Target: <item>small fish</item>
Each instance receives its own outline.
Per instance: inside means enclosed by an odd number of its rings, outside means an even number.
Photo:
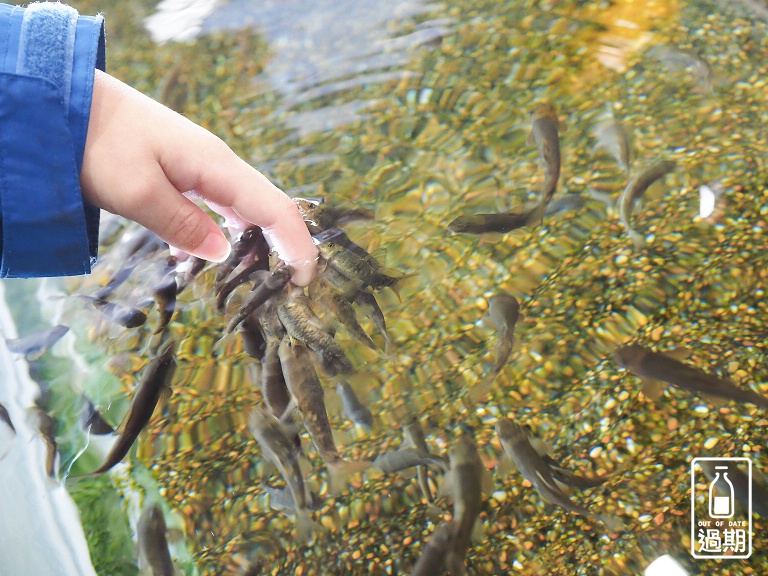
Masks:
[[[409,447],[403,447],[396,450],[384,453],[380,455],[373,461],[372,466],[387,474],[398,472],[415,467],[430,467],[439,472],[444,473],[448,471],[448,466],[443,458]]]
[[[269,496],[269,504],[272,509],[279,511],[291,516],[296,516],[296,506],[290,488],[277,488],[267,485],[261,485]],[[309,503],[308,510],[315,511],[322,509],[323,502],[317,494],[310,490],[309,493]]]
[[[635,203],[647,190],[656,181],[674,170],[675,166],[674,161],[664,160],[657,160],[633,177],[629,182],[619,198],[619,206],[620,218],[627,230],[636,248],[639,249],[643,247],[645,243],[643,236],[636,231],[630,224],[630,218],[632,214]]]
[[[446,566],[452,576],[464,576],[466,572],[466,554],[470,546],[473,534],[476,530],[475,525],[478,520],[482,503],[482,491],[485,468],[478,452],[474,441],[470,435],[462,434],[457,439],[449,454],[451,481],[454,503],[452,519],[451,541],[446,558]]]
[[[335,318],[354,339],[373,350],[380,350],[359,323],[355,310],[351,302],[340,292],[329,283],[321,278],[319,278],[309,286],[309,297],[321,306]]]
[[[325,203],[324,199],[308,199],[295,197],[294,199],[305,222],[310,233],[317,234],[333,227],[340,226],[353,221],[368,220],[372,220],[374,215],[372,211],[366,209],[356,208],[347,208],[331,206]]]
[[[261,262],[255,261],[244,268],[231,279],[216,286],[217,311],[224,312],[228,296],[238,287],[251,279],[255,272],[261,273],[255,278],[261,283],[267,276],[269,271],[264,271],[261,267]]]
[[[259,323],[267,340],[281,340],[286,332],[280,320],[277,312],[279,303],[274,299],[269,299],[255,312],[255,316]]]
[[[291,395],[288,389],[283,373],[283,369],[281,365],[278,351],[280,342],[273,340],[267,346],[263,357],[261,361],[262,366],[261,373],[261,390],[263,399],[265,404],[276,418],[281,419],[286,412],[291,403]]]
[[[158,325],[153,334],[159,334],[165,329],[172,319],[176,304],[176,298],[178,289],[175,271],[172,270],[163,276],[159,282],[154,287],[153,292],[153,296],[158,308],[159,316],[159,320]]]
[[[506,364],[508,360],[514,345],[514,329],[519,317],[520,305],[517,299],[510,294],[500,292],[490,297],[488,301],[488,312],[489,316],[496,326],[498,331],[498,341],[496,347],[496,361],[493,369],[491,373],[493,380],[498,375]]]
[[[11,352],[25,355],[27,359],[31,361],[39,358],[69,331],[68,326],[57,325],[52,327],[38,331],[25,337],[14,339],[6,339],[6,346]]]
[[[242,232],[233,245],[229,256],[218,268],[215,283],[217,287],[222,283],[233,270],[246,258],[251,259],[257,251],[264,253],[261,244],[267,245],[261,228],[257,226],[251,226]]]
[[[83,429],[90,433],[97,435],[105,435],[114,433],[114,429],[105,421],[101,414],[91,401],[84,397],[85,402],[81,416],[82,425]]]
[[[353,422],[369,430],[373,427],[373,416],[369,408],[362,403],[351,386],[346,381],[341,381],[337,383],[336,390],[342,400],[344,414]]]
[[[0,406],[0,420],[6,423],[9,428],[10,428],[14,435],[16,434],[16,430],[13,424],[8,411],[1,403]]]
[[[310,541],[313,530],[313,526],[309,511],[311,500],[309,488],[305,480],[299,464],[299,453],[292,439],[286,434],[283,426],[273,414],[258,406],[250,413],[248,427],[260,446],[264,457],[274,464],[285,481],[290,491],[296,515],[297,538],[302,542]]]
[[[716,472],[715,467],[725,466],[729,469],[725,472],[733,488],[733,492],[736,498],[743,506],[745,510],[749,510],[750,505],[752,510],[764,518],[768,518],[768,489],[758,481],[755,475],[754,464],[753,467],[753,475],[751,485],[751,500],[749,496],[750,494],[749,478],[735,463],[726,461],[718,462],[707,460],[700,460],[698,463],[709,480],[714,481]]]
[[[80,295],[80,298],[88,302],[99,312],[101,316],[110,321],[127,328],[134,328],[142,326],[146,321],[146,314],[140,310],[114,302],[102,300],[88,296]]]
[[[153,576],[174,576],[174,568],[168,545],[166,524],[162,509],[157,502],[144,507],[140,516],[137,527],[138,555],[139,569],[142,575]]]
[[[396,290],[396,284],[407,276],[403,275],[395,275],[385,270],[375,257],[351,241],[344,232],[336,228],[332,228],[314,236],[315,242],[322,256],[330,266],[350,280],[357,280],[364,286],[376,290],[388,287]]]
[[[329,490],[335,494],[339,493],[345,482],[348,475],[366,468],[371,464],[367,462],[347,462],[343,460],[335,444],[324,400],[324,392],[311,361],[308,348],[300,342],[296,341],[291,342],[291,338],[287,335],[280,343],[278,352],[286,383],[297,405],[307,429],[318,452],[329,468]]]
[[[38,431],[46,446],[47,451],[46,456],[46,473],[51,479],[56,479],[56,456],[58,452],[58,446],[56,440],[56,431],[57,425],[54,419],[46,412],[37,406],[29,408],[30,422]]]
[[[626,127],[621,121],[616,119],[609,110],[609,114],[598,122],[595,126],[593,132],[596,142],[592,152],[603,149],[612,155],[622,169],[628,172],[630,171],[630,149],[629,136]]]
[[[353,371],[352,363],[339,345],[325,330],[321,322],[312,310],[310,300],[304,295],[303,288],[293,287],[288,290],[288,297],[278,304],[277,311],[278,316],[288,335],[306,345],[321,356],[324,369],[332,376],[339,374],[347,374]]]
[[[372,321],[383,338],[385,342],[385,352],[388,353],[391,347],[391,341],[387,330],[385,317],[376,299],[374,294],[366,291],[360,291],[354,299],[354,304],[358,305],[363,311]]]
[[[123,420],[117,430],[119,436],[102,465],[90,474],[95,475],[107,471],[123,460],[141,431],[148,424],[163,393],[170,390],[170,384],[176,365],[174,357],[175,347],[175,341],[170,340],[161,350],[144,368],[141,379],[138,385],[128,413]]]
[[[452,540],[452,534],[455,530],[453,521],[441,524],[436,528],[423,550],[412,570],[411,576],[436,576],[443,573],[447,556]]]
[[[251,293],[245,300],[237,314],[231,319],[227,326],[227,333],[231,333],[243,320],[255,311],[268,300],[276,295],[283,290],[290,280],[293,270],[290,265],[276,270],[262,281],[257,283]]]
[[[412,447],[423,454],[430,454],[429,448],[424,431],[418,418],[412,415],[403,426],[403,432],[407,440]],[[434,498],[429,482],[428,471],[426,466],[420,465],[417,470],[418,482],[423,494],[427,501],[431,502]]]
[[[260,322],[255,314],[251,314],[239,325],[239,334],[243,344],[244,351],[253,358],[258,359],[262,358],[267,346]]]
[[[618,365],[626,369],[635,375],[645,380],[661,381],[697,395],[701,394],[734,401],[750,403],[768,410],[768,398],[747,388],[739,388],[732,380],[707,373],[700,369],[677,360],[665,354],[653,351],[637,344],[633,344],[614,350],[614,358]]]
[[[505,452],[506,456],[512,459],[524,478],[528,480],[544,499],[557,505],[568,511],[582,515],[590,519],[603,522],[609,530],[615,532],[622,529],[622,523],[618,518],[602,515],[597,515],[585,508],[573,502],[561,489],[552,475],[550,468],[534,447],[523,427],[508,419],[500,419],[496,425],[496,432]]]
[[[690,71],[701,88],[708,91],[712,91],[713,81],[713,75],[711,65],[703,59],[701,55],[692,50],[680,48],[669,44],[660,44],[652,47],[648,50],[647,55],[662,63],[671,71],[676,72]]]
[[[540,222],[540,210],[534,209],[527,211],[512,211],[500,213],[478,214],[460,216],[448,224],[448,230],[455,233],[470,234],[499,233],[505,233]]]
[[[129,279],[135,269],[141,260],[136,259],[131,259],[112,276],[106,285],[100,288],[93,294],[94,298],[101,300],[105,300],[109,298],[119,286]]]
[[[559,131],[559,122],[555,108],[550,103],[542,103],[536,106],[532,114],[532,130],[528,142],[537,144],[540,160],[544,171],[545,179],[542,191],[540,204],[544,209],[556,191],[560,174],[561,162]]]

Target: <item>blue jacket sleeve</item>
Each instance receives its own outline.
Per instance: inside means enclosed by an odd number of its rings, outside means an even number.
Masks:
[[[95,68],[105,69],[104,21],[102,17],[79,16],[74,9],[59,3],[35,3],[26,8],[0,4],[0,240],[1,244],[0,277],[64,276],[89,273],[98,251],[99,210],[83,199],[79,181],[90,112]]]

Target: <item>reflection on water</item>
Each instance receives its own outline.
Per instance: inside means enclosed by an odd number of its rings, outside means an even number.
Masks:
[[[742,2],[729,7],[717,2],[615,2],[600,11],[582,2],[449,2],[439,5],[389,2],[387,12],[366,3],[222,2],[202,25],[204,33],[191,47],[169,44],[129,50],[127,34],[147,13],[111,18],[113,67],[128,81],[161,91],[184,112],[221,134],[287,190],[374,212],[374,220],[343,225],[350,238],[391,268],[410,274],[398,291],[376,292],[393,342],[389,355],[370,350],[341,332],[337,336],[357,371],[346,380],[375,417],[370,431],[346,419],[334,378],[322,373],[336,443],[347,460],[370,460],[404,445],[409,414],[419,418],[429,453],[444,457],[470,429],[493,485],[481,498],[480,531],[466,556],[470,574],[636,574],[667,553],[691,572],[745,574],[766,571],[764,519],[755,517],[755,552],[750,560],[695,561],[690,558],[690,460],[697,456],[746,456],[765,471],[765,413],[749,403],[717,403],[668,386],[653,400],[611,354],[630,341],[660,352],[686,349],[686,362],[766,395],[766,130],[768,29]],[[312,517],[325,528],[308,547],[294,541],[292,519],[272,506],[261,476],[280,486],[246,427],[248,411],[259,401],[259,368],[236,338],[221,339],[228,317],[217,312],[210,269],[180,298],[170,330],[179,342],[173,399],[139,439],[139,458],[131,461],[131,490],[156,490],[184,528],[185,542],[200,573],[255,573],[288,574],[408,574],[436,527],[456,513],[444,488],[430,504],[417,474],[364,472],[339,496],[329,495],[325,467],[303,432],[308,482],[321,500]],[[602,523],[547,503],[522,475],[498,465],[504,451],[493,427],[504,417],[516,420],[550,445],[555,461],[585,476],[609,475],[605,484],[570,496],[595,514],[617,516],[627,528],[612,534]],[[538,149],[527,141],[533,108],[544,101],[554,105],[560,122],[561,171],[553,209],[541,225],[486,237],[449,233],[446,225],[462,213],[500,213],[536,203],[546,181]],[[90,389],[101,398],[131,395],[156,321],[153,311],[145,328],[114,331],[82,313],[73,326],[96,367],[117,375],[123,390]],[[477,393],[496,361],[497,325],[488,318],[488,299],[503,290],[521,302],[511,358],[485,394]],[[629,179],[660,159],[676,165],[627,208],[645,247],[635,248],[620,218],[620,200]],[[135,304],[147,297],[163,259],[148,258],[114,296]],[[626,127],[629,145],[626,167],[608,144],[596,148],[596,134],[607,115]],[[98,271],[69,287],[90,295],[123,264],[118,250],[104,249]],[[125,403],[104,415],[115,424],[125,414]],[[81,3],[80,11],[97,11],[98,2]],[[703,214],[703,189],[714,205]],[[246,295],[238,289],[228,310]]]

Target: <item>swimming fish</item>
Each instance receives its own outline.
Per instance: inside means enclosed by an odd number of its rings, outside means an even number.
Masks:
[[[369,462],[348,462],[343,460],[335,444],[324,400],[324,392],[311,361],[308,348],[303,344],[286,336],[280,343],[278,352],[286,383],[297,406],[315,447],[329,469],[329,491],[337,495],[345,484],[347,476],[370,466]]]
[[[69,331],[69,327],[61,325],[57,325],[52,327],[38,331],[25,337],[14,339],[6,339],[6,346],[11,352],[25,355],[27,359],[31,361],[39,358]]]
[[[304,344],[321,356],[324,369],[332,376],[339,374],[347,374],[353,371],[353,365],[343,350],[325,330],[322,323],[312,310],[311,303],[300,287],[291,287],[286,298],[277,305],[277,314],[288,335]]]
[[[269,299],[275,296],[283,290],[290,280],[293,270],[290,265],[276,270],[272,274],[267,276],[260,282],[255,285],[250,295],[246,298],[237,314],[229,322],[226,329],[227,333],[231,333],[245,318],[255,311]]]
[[[482,214],[462,215],[455,219],[448,224],[448,230],[455,233],[470,234],[499,233],[506,233],[524,227],[539,223],[541,218],[541,211],[536,208],[532,210]]]
[[[416,450],[423,454],[430,454],[429,447],[426,441],[426,436],[419,420],[416,416],[411,415],[403,426],[403,432],[409,444]],[[434,497],[429,483],[428,470],[426,466],[420,465],[417,469],[418,481],[422,492],[427,501],[431,502]]]
[[[354,304],[358,305],[366,315],[370,318],[385,341],[385,352],[388,353],[391,347],[391,341],[387,330],[385,318],[376,298],[374,294],[366,291],[360,291],[354,299]]]
[[[768,410],[768,398],[747,388],[739,388],[732,380],[707,373],[700,369],[677,360],[665,354],[656,352],[637,344],[632,344],[627,346],[621,347],[614,351],[613,356],[618,365],[626,369],[635,375],[645,380],[662,381],[697,395],[701,394],[729,400],[750,403]],[[646,382],[646,388],[651,396],[656,396],[650,388]]]
[[[448,472],[449,468],[446,462],[440,457],[416,449],[411,447],[401,447],[401,448],[381,454],[373,461],[372,466],[380,470],[386,474],[398,472],[415,467],[430,467],[442,473]]]
[[[418,559],[411,572],[411,576],[436,576],[443,573],[448,552],[452,541],[452,534],[455,530],[453,522],[447,522],[439,525],[434,531]]]
[[[561,157],[559,131],[559,121],[554,106],[548,103],[540,103],[534,109],[532,115],[532,128],[529,143],[535,143],[538,149],[539,155],[545,178],[541,196],[540,204],[543,212],[556,191],[560,174],[561,162]]]
[[[260,360],[265,352],[267,345],[262,330],[261,324],[256,315],[252,313],[240,324],[238,332],[243,343],[244,351],[253,358]]]
[[[286,384],[278,352],[280,341],[273,340],[267,346],[263,357],[261,361],[262,366],[261,375],[261,391],[264,402],[274,416],[280,420],[285,413],[291,402],[291,395]]]
[[[302,542],[310,541],[313,530],[309,509],[311,498],[310,493],[299,464],[299,457],[300,453],[292,439],[286,434],[283,426],[273,414],[261,407],[257,407],[250,413],[248,425],[249,429],[259,444],[265,458],[274,464],[285,481],[290,491],[296,516],[297,539]]]
[[[628,132],[624,123],[614,117],[609,108],[609,114],[601,119],[594,127],[593,134],[596,142],[592,152],[603,149],[612,155],[622,169],[628,172],[630,171],[631,156],[629,138]]]
[[[363,286],[376,290],[388,287],[395,290],[398,282],[406,277],[406,275],[394,274],[386,270],[375,257],[350,240],[343,231],[333,228],[314,236],[315,242],[322,256],[330,266],[349,279],[359,281]]]
[[[649,57],[653,58],[662,63],[670,70],[674,72],[690,71],[698,84],[704,90],[711,91],[713,84],[713,77],[711,65],[699,54],[692,50],[681,48],[668,44],[659,44],[650,48],[646,53]]]
[[[170,340],[144,368],[141,379],[138,385],[128,413],[123,420],[117,430],[119,436],[102,465],[91,474],[99,474],[109,470],[123,459],[144,427],[148,424],[161,397],[169,388],[176,364],[174,359],[175,341]]]
[[[164,275],[158,283],[154,287],[153,292],[153,296],[158,308],[159,316],[159,320],[158,325],[153,334],[158,334],[162,332],[170,322],[174,313],[176,304],[176,298],[178,289],[175,270]]]
[[[137,523],[138,559],[140,574],[149,576],[174,576],[174,568],[168,545],[166,524],[162,509],[157,502],[144,507]]]
[[[261,228],[257,226],[251,226],[242,232],[232,246],[230,254],[226,260],[218,267],[215,283],[217,288],[227,277],[246,257],[250,258],[254,257],[257,250],[263,252],[262,244],[267,245]]]
[[[674,161],[666,160],[657,160],[651,164],[634,176],[629,182],[619,198],[619,209],[621,221],[627,229],[630,236],[636,249],[641,249],[645,244],[645,238],[633,228],[630,223],[630,218],[632,214],[635,203],[647,190],[656,181],[674,170],[675,166]]]
[[[446,557],[446,566],[452,576],[464,576],[466,572],[465,560],[479,516],[482,502],[483,477],[485,469],[476,447],[475,442],[469,434],[462,434],[456,440],[449,453],[451,484],[453,494],[454,504],[450,544]]]
[[[254,261],[244,268],[236,275],[230,279],[217,285],[216,290],[216,295],[217,309],[220,313],[225,311],[227,298],[235,289],[254,277],[254,273],[258,272],[265,275],[261,278],[257,277],[260,283],[269,273],[263,270],[260,262]]]
[[[127,328],[134,328],[142,326],[146,321],[146,314],[142,311],[125,305],[88,296],[80,295],[80,298],[90,303],[101,316],[110,321]]]
[[[617,518],[604,515],[597,515],[582,506],[575,503],[567,496],[557,484],[548,465],[533,446],[524,428],[516,423],[508,419],[500,419],[496,425],[496,432],[507,456],[512,459],[524,478],[528,480],[544,499],[557,505],[568,511],[576,513],[596,521],[600,521],[610,530],[614,532],[623,528],[622,522]]]
[[[329,283],[321,278],[317,278],[308,288],[310,298],[324,308],[338,323],[342,325],[353,338],[373,350],[380,350],[377,346],[359,323],[355,310],[351,302],[340,292]]]
[[[511,353],[514,343],[514,330],[519,317],[520,304],[515,297],[508,293],[500,292],[488,298],[488,312],[489,316],[496,326],[498,333],[498,339],[496,347],[496,360],[491,375],[491,380],[495,378],[505,366]]]
[[[347,382],[343,380],[337,383],[336,390],[342,400],[344,414],[353,422],[370,430],[373,424],[373,416],[369,408],[362,403],[352,388]]]
[[[361,208],[348,208],[333,206],[326,203],[324,199],[309,198],[303,198],[295,197],[294,199],[306,224],[310,234],[317,234],[332,227],[341,226],[349,222],[363,220],[373,220],[373,212],[369,210]]]

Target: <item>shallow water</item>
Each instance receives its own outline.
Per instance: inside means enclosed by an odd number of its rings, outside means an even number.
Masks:
[[[610,352],[630,341],[661,351],[687,348],[691,363],[767,395],[765,300],[767,215],[768,20],[751,2],[527,2],[359,3],[233,2],[217,5],[192,43],[155,45],[141,26],[154,9],[149,2],[120,6],[78,1],[80,12],[105,10],[109,35],[108,70],[214,131],[289,193],[372,210],[376,219],[343,227],[352,239],[407,276],[398,290],[377,293],[394,344],[391,355],[375,354],[340,332],[337,336],[357,370],[348,380],[376,417],[370,432],[344,417],[332,377],[323,376],[331,422],[347,459],[370,459],[403,443],[402,426],[410,413],[419,417],[432,452],[447,455],[457,435],[470,428],[494,483],[482,506],[483,538],[468,551],[469,574],[640,574],[658,555],[671,554],[692,574],[762,574],[768,570],[764,518],[754,517],[754,553],[749,560],[694,560],[690,554],[690,462],[697,456],[747,456],[758,470],[768,470],[764,411],[749,404],[716,405],[669,386],[656,402],[642,394],[638,379],[616,365]],[[260,400],[257,365],[234,338],[217,345],[228,317],[215,311],[212,269],[182,296],[170,332],[179,342],[173,398],[140,438],[137,458],[114,481],[133,526],[139,493],[162,495],[172,525],[185,533],[173,550],[186,574],[264,573],[269,574],[408,574],[436,525],[450,517],[453,505],[445,497],[428,507],[413,476],[365,472],[339,497],[328,496],[325,467],[304,432],[303,444],[311,465],[310,482],[324,502],[312,516],[328,530],[308,546],[295,543],[292,519],[270,508],[260,475],[279,485],[279,475],[267,470],[246,424],[249,409]],[[67,313],[92,375],[78,383],[115,426],[121,420],[152,341],[156,311],[142,329],[122,330],[105,325],[73,299]],[[493,427],[500,417],[516,418],[549,444],[557,461],[585,474],[618,472],[604,485],[572,496],[595,513],[617,515],[628,529],[611,535],[603,525],[546,503],[515,470],[503,475],[495,469],[503,451]],[[546,217],[542,226],[483,238],[448,233],[447,224],[460,214],[512,210],[536,199],[544,180],[535,144],[527,144],[532,109],[541,101],[555,105],[561,124],[562,173],[556,198],[575,198],[582,203]],[[629,178],[609,153],[595,149],[594,128],[609,108],[631,134],[631,174],[661,157],[676,161],[675,170],[650,189],[632,218],[647,246],[635,249],[614,205]],[[478,393],[495,360],[496,329],[487,316],[488,298],[501,290],[516,296],[522,309],[511,359],[486,393]],[[58,378],[50,408],[58,414],[62,462],[71,462],[85,442],[76,428],[76,399],[65,378]],[[135,574],[129,545],[117,550],[95,544],[94,514],[82,510],[94,562],[103,574]],[[114,235],[104,234],[99,267],[90,277],[67,281],[67,291],[90,294],[122,264]],[[136,306],[149,296],[163,258],[147,259],[117,294]],[[700,215],[703,186],[717,193],[712,215]],[[86,452],[71,473],[92,471],[100,456]],[[71,487],[77,500],[95,492],[95,485]],[[230,315],[243,291],[227,307]]]

